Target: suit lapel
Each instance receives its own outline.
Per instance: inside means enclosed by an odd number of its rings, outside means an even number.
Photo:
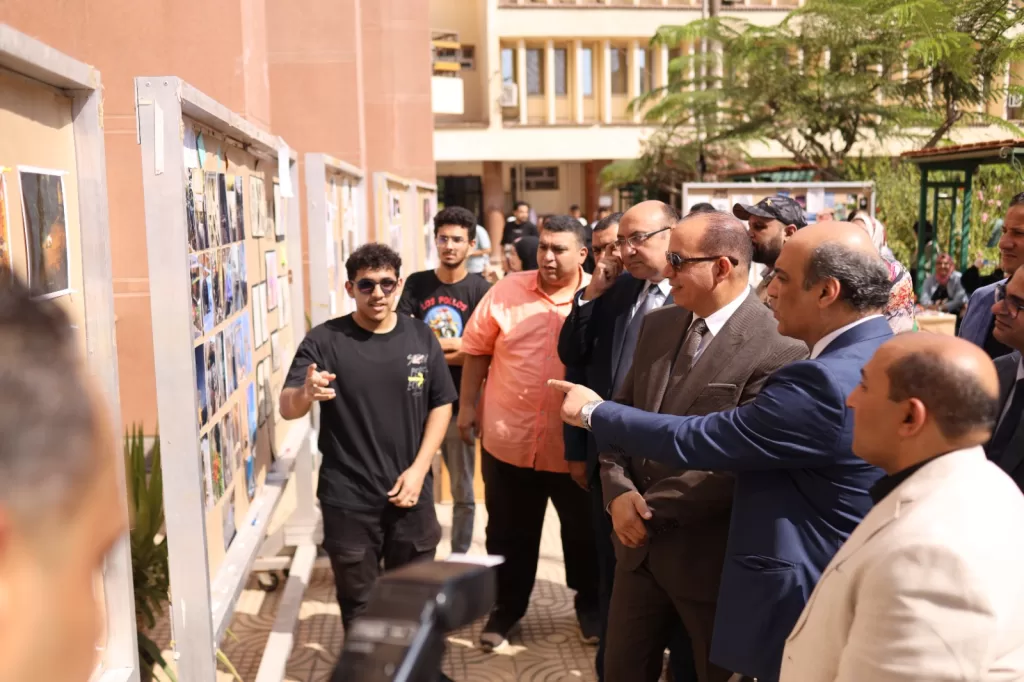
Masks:
[[[614,327],[612,349],[612,363],[611,368],[613,386],[617,378],[615,374],[619,364],[622,351],[626,328],[630,321],[630,311],[644,285],[644,280],[633,280],[633,286],[624,288],[626,298],[623,302],[624,307],[623,312],[614,318]]]
[[[656,345],[652,352],[653,362],[650,363],[646,409],[656,413],[659,409],[674,371],[673,366],[693,317],[692,313],[687,312],[680,308],[677,313],[670,316],[674,332],[677,323],[681,332],[676,333],[659,333],[655,340]]]

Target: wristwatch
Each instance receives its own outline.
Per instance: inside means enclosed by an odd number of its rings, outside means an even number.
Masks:
[[[594,409],[604,401],[601,400],[596,400],[584,404],[580,412],[581,421],[583,426],[586,430],[591,431],[591,419]]]

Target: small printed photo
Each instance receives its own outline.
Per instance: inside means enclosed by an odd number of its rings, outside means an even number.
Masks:
[[[200,442],[201,468],[203,479],[204,507],[207,512],[212,507],[215,501],[212,483],[212,473],[210,455],[210,437],[207,435],[202,437]]]
[[[247,389],[247,409],[248,429],[249,433],[250,449],[254,455],[257,451],[257,442],[258,426],[259,422],[257,414],[258,405],[257,401],[256,382],[249,382]]]
[[[235,515],[235,505],[233,497],[225,503],[223,511],[224,516],[223,525],[224,549],[227,552],[236,534]]]
[[[226,366],[224,353],[223,340],[223,332],[218,332],[214,340],[214,346],[216,357],[216,365],[218,388],[218,406],[222,407],[226,404],[228,395],[227,388]]]
[[[217,335],[223,339],[224,357],[225,390],[226,396],[231,396],[234,391],[237,384],[237,379],[235,371],[234,350],[234,337],[230,325]]]
[[[220,219],[220,244],[225,246],[233,242],[231,233],[229,212],[232,205],[228,200],[228,196],[226,184],[226,174],[217,172],[218,180],[219,213]]]
[[[225,417],[220,424],[223,442],[221,454],[223,483],[225,490],[229,490],[232,484],[235,471],[234,460],[235,462],[235,450],[237,442],[229,412]]]
[[[229,235],[231,244],[238,241],[238,223],[237,206],[235,186],[235,175],[226,175],[226,190],[225,203],[228,209]]]
[[[189,255],[191,287],[192,319],[193,340],[197,340],[204,335],[203,309],[202,305],[203,287],[203,279],[199,256],[193,253]]]
[[[31,287],[42,294],[55,294],[70,290],[69,265],[70,257],[67,237],[66,214],[63,175],[56,171],[36,171],[20,170],[28,265],[28,272]]]
[[[264,419],[268,418],[272,415],[274,399],[271,384],[271,377],[272,373],[269,365],[270,359],[266,358],[260,362],[264,367],[263,377],[264,393],[264,401],[262,406]]]
[[[279,335],[279,331],[275,331],[270,335],[271,348],[272,370],[275,372],[281,368],[281,348]]]
[[[203,172],[199,169],[193,168],[188,170],[186,186],[186,204],[191,197],[193,212],[193,216],[196,232],[196,251],[202,251],[210,247],[207,229],[205,206],[205,198],[203,184]]]
[[[245,243],[240,243],[236,245],[237,253],[237,275],[235,279],[237,295],[236,299],[239,303],[238,310],[242,310],[248,305],[249,299],[248,276]]]
[[[230,414],[232,425],[232,429],[235,439],[234,459],[233,462],[235,469],[241,467],[243,461],[248,455],[248,430],[242,420],[242,407],[239,401],[236,401],[232,407]],[[244,400],[245,396],[243,394],[240,399]]]
[[[237,221],[236,240],[240,241],[245,239],[245,221],[244,198],[244,180],[243,176],[239,175],[235,177],[235,193]]]
[[[215,291],[215,286],[211,261],[215,256],[213,252],[207,252],[198,255],[201,284],[202,329],[204,335],[210,333],[215,326],[215,307],[214,303]]]
[[[250,229],[253,237],[264,237],[266,234],[266,204],[264,183],[262,178],[255,176],[250,176],[249,180],[250,186]]]
[[[255,464],[255,457],[251,455],[245,460],[246,488],[249,501],[251,502],[254,497],[256,489]]]
[[[267,251],[265,254],[266,278],[267,288],[267,312],[272,311],[278,307],[278,286],[277,263],[277,256],[276,251]]]
[[[185,208],[188,238],[190,251],[194,253],[202,250],[199,240],[199,234],[196,219],[196,215],[194,195],[191,183],[191,173],[187,171],[184,182]]]
[[[208,421],[209,415],[208,392],[207,394],[205,348],[202,343],[194,349],[195,383],[195,392],[196,390],[195,403],[197,406],[197,422],[200,428],[204,427]]]
[[[221,254],[223,266],[225,301],[225,318],[230,318],[236,311],[238,303],[235,299],[235,280],[237,272],[237,264],[234,259],[237,258],[237,252],[235,248],[236,244],[221,249]]]
[[[227,248],[219,248],[211,251],[211,263],[214,269],[215,292],[215,302],[216,310],[215,321],[217,325],[221,324],[227,317],[227,306],[225,284],[225,275],[227,252]]]
[[[250,313],[245,310],[239,320],[239,327],[240,339],[238,346],[241,350],[243,372],[243,376],[247,378],[251,375],[253,369],[253,349],[251,341],[252,330],[250,320]]]
[[[221,245],[220,214],[220,209],[218,185],[218,172],[205,172],[204,188],[205,212],[208,239],[208,247],[212,248]]]
[[[219,384],[219,371],[217,363],[216,338],[211,338],[204,344],[206,360],[206,377],[208,412],[208,418],[212,418],[217,412],[222,404],[219,398],[221,391]]]
[[[215,424],[212,429],[210,435],[210,442],[211,450],[210,455],[212,488],[215,502],[223,496],[225,489],[223,474],[221,424]]]
[[[266,414],[265,408],[267,399],[265,378],[266,368],[265,360],[257,363],[256,374],[257,400],[257,406],[258,424],[263,424],[265,420]]]

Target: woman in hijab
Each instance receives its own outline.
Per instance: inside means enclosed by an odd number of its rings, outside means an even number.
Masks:
[[[507,261],[508,267],[508,271],[512,272],[538,270],[537,254],[539,243],[539,238],[534,236],[523,236],[516,240],[513,245],[513,249],[508,255]]]
[[[915,298],[912,280],[909,273],[886,245],[885,228],[882,223],[864,212],[858,212],[851,217],[850,221],[862,227],[869,235],[889,269],[892,286],[888,303],[884,312],[894,334],[916,329],[915,310]]]

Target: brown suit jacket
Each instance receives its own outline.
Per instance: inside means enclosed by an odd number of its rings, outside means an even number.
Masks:
[[[753,400],[770,374],[790,362],[807,357],[808,349],[804,343],[780,335],[772,313],[752,291],[691,367],[676,362],[694,315],[676,306],[653,311],[645,317],[636,347],[633,365],[615,401],[656,413],[697,416],[728,410]],[[600,455],[602,488],[606,507],[618,496],[633,490],[640,492],[653,512],[646,545],[636,549],[624,547],[612,533],[617,559],[628,571],[639,567],[648,551],[667,551],[677,554],[679,588],[695,600],[712,601],[716,599],[729,527],[734,481],[731,474],[675,469],[646,459],[628,458],[605,452]]]

